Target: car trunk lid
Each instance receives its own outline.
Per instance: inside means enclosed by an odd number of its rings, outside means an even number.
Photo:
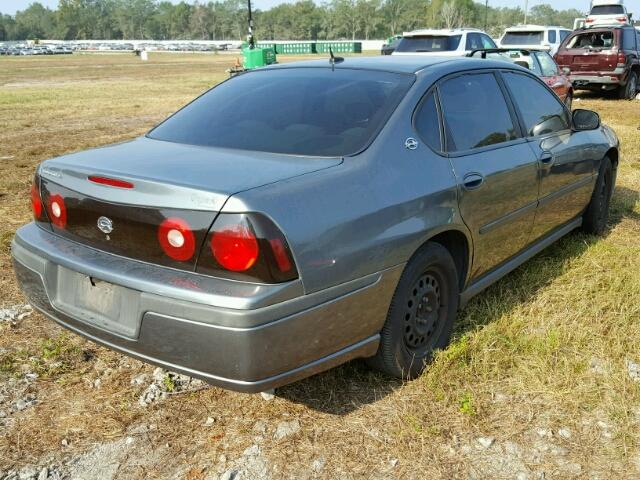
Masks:
[[[236,193],[340,164],[342,158],[303,157],[194,146],[142,138],[130,142],[91,150],[46,161],[39,169],[41,195],[51,227],[58,234],[100,250],[140,260],[186,270],[194,270],[197,260],[197,255],[211,225],[228,198]],[[160,226],[169,219],[181,219],[194,236],[186,238],[195,245],[193,254],[185,258],[172,258],[163,247],[159,238]]]

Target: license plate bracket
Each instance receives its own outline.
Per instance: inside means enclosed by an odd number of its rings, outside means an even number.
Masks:
[[[140,292],[133,290],[90,276],[58,266],[55,301],[53,302],[55,307],[72,318],[115,334],[132,338],[137,338],[140,325]]]

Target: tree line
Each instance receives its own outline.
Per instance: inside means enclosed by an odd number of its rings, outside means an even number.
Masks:
[[[37,2],[12,16],[0,13],[0,41],[39,39],[85,40],[90,39],[219,40],[244,39],[246,35],[247,9],[246,0],[225,0],[191,3],[150,0],[60,0],[56,10],[49,9]],[[287,40],[380,39],[417,28],[452,28],[461,26],[483,28],[496,37],[503,29],[524,22],[525,16],[521,7],[494,7],[468,0],[330,0],[326,3],[317,4],[311,0],[299,0],[294,3],[284,3],[267,10],[254,11],[255,35],[258,40]],[[574,19],[583,15],[579,10],[557,10],[547,4],[539,4],[529,9],[527,23],[572,27]]]

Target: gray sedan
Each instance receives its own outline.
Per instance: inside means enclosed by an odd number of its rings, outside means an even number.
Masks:
[[[418,377],[436,350],[448,344],[458,310],[473,296],[576,227],[595,235],[605,230],[620,152],[617,137],[592,111],[568,109],[540,79],[523,68],[503,62],[468,58],[372,57],[313,61],[268,67],[242,74],[214,87],[139,139],[47,160],[38,167],[31,192],[34,221],[18,230],[12,245],[15,272],[32,306],[68,329],[125,354],[235,390],[256,392],[286,384],[359,357],[393,377]]]

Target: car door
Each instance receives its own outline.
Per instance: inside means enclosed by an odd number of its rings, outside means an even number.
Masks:
[[[517,253],[527,245],[533,224],[538,192],[538,179],[537,160],[527,143],[522,137],[515,113],[496,74],[486,71],[462,74],[447,78],[437,84],[444,134],[444,145],[446,154],[450,159],[458,183],[459,207],[463,219],[472,234],[474,245],[474,255],[470,277],[477,278]]]
[[[532,239],[540,237],[580,215],[589,202],[595,179],[594,167],[598,162],[595,149],[591,147],[591,132],[572,132],[571,127],[571,120],[569,112],[556,96],[537,79],[529,75],[516,72],[503,72],[503,77],[518,111],[521,121],[521,127],[527,138],[528,144],[538,160],[540,179],[539,204],[537,209]]]

